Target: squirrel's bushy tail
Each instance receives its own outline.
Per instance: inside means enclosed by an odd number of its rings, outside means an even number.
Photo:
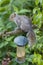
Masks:
[[[27,36],[29,46],[31,47],[35,44],[36,40],[35,33],[34,34],[33,30],[31,30],[27,33],[26,37]]]

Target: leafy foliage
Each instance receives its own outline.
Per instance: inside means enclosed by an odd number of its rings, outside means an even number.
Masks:
[[[35,47],[32,47],[31,51],[28,47],[27,45],[26,48],[26,62],[22,64],[25,65],[43,65],[43,0],[0,0],[0,32],[9,31],[10,31],[14,30],[16,26],[14,22],[13,24],[13,22],[9,21],[9,17],[12,12],[17,12],[19,14],[24,14],[30,17],[32,17],[32,23],[37,26],[36,30],[35,28],[34,31],[36,35],[36,42],[34,46]],[[16,52],[16,46],[13,41],[16,36],[14,35],[15,36],[12,35],[10,36],[3,37],[5,36],[1,37],[0,38],[0,65],[2,60],[9,52],[9,54],[12,59],[12,61],[10,65],[15,65],[19,64],[15,62]]]

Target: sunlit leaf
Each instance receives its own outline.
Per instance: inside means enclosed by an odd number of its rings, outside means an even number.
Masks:
[[[21,10],[17,13],[22,13],[31,12],[31,10],[23,9]]]

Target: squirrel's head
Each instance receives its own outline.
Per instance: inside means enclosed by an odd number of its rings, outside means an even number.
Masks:
[[[17,14],[16,13],[12,13],[9,18],[10,21],[14,21],[16,17]]]

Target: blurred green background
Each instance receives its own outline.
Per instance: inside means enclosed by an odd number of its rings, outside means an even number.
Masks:
[[[43,65],[43,0],[0,0],[0,33],[1,33],[5,31],[9,31],[7,32],[14,30],[16,26],[14,22],[13,24],[13,22],[9,21],[9,17],[11,13],[15,12],[21,15],[23,15],[21,14],[27,15],[27,16],[32,18],[32,24],[37,26],[37,28],[34,28],[34,31],[36,35],[36,42],[34,46],[35,47],[32,47],[31,51],[28,47],[27,45],[26,48],[26,62],[20,65]],[[16,36],[17,35],[9,35],[11,36],[0,37],[0,65],[1,65],[1,63],[3,59],[6,55],[7,54],[9,53],[10,57],[12,60],[11,64],[9,65],[19,65],[16,61],[15,63],[16,51],[16,45],[14,43],[14,41],[13,41]]]

